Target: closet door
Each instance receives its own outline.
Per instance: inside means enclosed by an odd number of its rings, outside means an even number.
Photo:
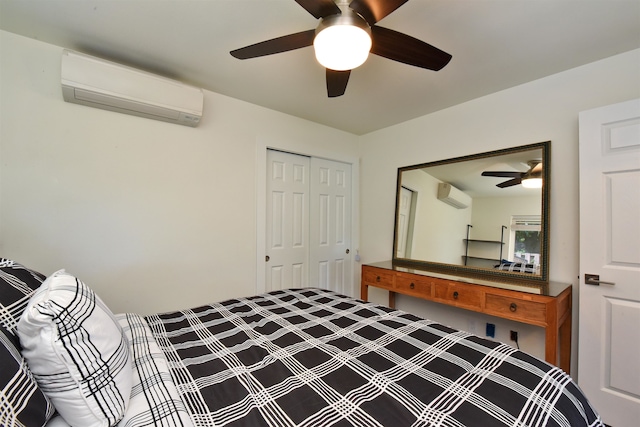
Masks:
[[[353,254],[351,250],[351,211],[352,199],[351,164],[304,156],[273,150],[267,150],[265,291],[289,288],[320,287],[353,296]]]
[[[316,158],[311,158],[310,201],[310,282],[311,286],[333,290],[337,292],[349,295],[353,294],[352,285],[353,254],[351,252],[351,164]]]
[[[310,158],[273,150],[267,150],[267,166],[266,231],[266,256],[265,260],[266,270],[265,279],[266,291],[290,288],[309,287],[309,172]]]

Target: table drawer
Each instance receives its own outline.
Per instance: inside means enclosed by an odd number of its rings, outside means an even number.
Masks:
[[[529,321],[546,322],[546,304],[541,302],[529,301],[497,295],[487,294],[486,296],[485,311],[489,314],[494,313],[502,317],[510,317],[517,318]]]
[[[442,282],[435,284],[435,298],[442,300],[446,303],[452,305],[477,308],[482,308],[483,292],[480,290],[476,289],[472,286],[466,285],[459,285],[452,283]]]
[[[430,298],[431,296],[432,281],[428,279],[421,278],[414,276],[410,276],[399,274],[396,277],[396,289],[400,292],[415,294],[424,297]]]
[[[371,284],[375,286],[392,290],[394,285],[394,280],[395,274],[388,270],[367,267],[363,269],[363,275],[362,280],[367,284]]]

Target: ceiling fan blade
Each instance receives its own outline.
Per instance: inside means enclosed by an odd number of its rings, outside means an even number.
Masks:
[[[341,13],[340,9],[333,0],[295,0],[295,1],[317,19],[323,18],[332,15]]]
[[[519,177],[501,183],[496,185],[496,186],[500,188],[504,188],[517,185],[521,183],[522,179],[523,178]]]
[[[525,173],[519,172],[497,171],[485,171],[480,175],[484,176],[495,177],[521,177]]]
[[[394,11],[409,0],[354,0],[349,4],[350,8],[359,14],[372,26]]]
[[[349,78],[351,70],[341,71],[326,69],[326,81],[328,97],[337,97],[343,95],[345,92],[346,88]]]
[[[372,44],[371,53],[396,61],[423,68],[438,71],[448,64],[452,57],[451,55],[427,43],[397,31],[377,26],[371,27],[372,35]]]
[[[246,59],[259,57],[293,50],[313,45],[315,34],[315,29],[279,37],[274,39],[261,42],[248,46],[231,51],[230,54],[236,58],[241,59]]]

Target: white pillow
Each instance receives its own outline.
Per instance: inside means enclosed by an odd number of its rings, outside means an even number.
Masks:
[[[131,360],[127,340],[113,314],[91,289],[74,277],[61,270],[47,278],[31,298],[17,325],[17,332],[23,349],[22,353],[41,389],[50,399],[61,416],[72,426],[99,427],[113,426],[124,416],[129,400],[132,384]]]

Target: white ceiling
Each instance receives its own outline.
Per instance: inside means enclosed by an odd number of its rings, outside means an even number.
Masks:
[[[510,180],[510,178],[482,177],[482,171],[526,172],[530,169],[528,161],[543,159],[542,149],[537,148],[506,153],[495,153],[490,156],[481,156],[463,160],[459,159],[449,159],[447,163],[439,165],[427,165],[422,169],[428,174],[442,182],[449,183],[472,197],[502,197],[535,196],[540,197],[541,190],[528,188],[518,185],[502,188],[497,187],[497,184]]]
[[[315,60],[312,47],[271,56],[241,61],[229,56],[230,50],[275,37],[315,28],[318,21],[292,0],[0,0],[0,29],[147,70],[222,94],[360,135],[501,90],[640,47],[640,0],[411,0],[378,24],[423,40],[453,55],[452,61],[441,71],[435,72],[398,63],[374,55],[361,67],[352,72],[345,96],[327,99],[323,68]]]

